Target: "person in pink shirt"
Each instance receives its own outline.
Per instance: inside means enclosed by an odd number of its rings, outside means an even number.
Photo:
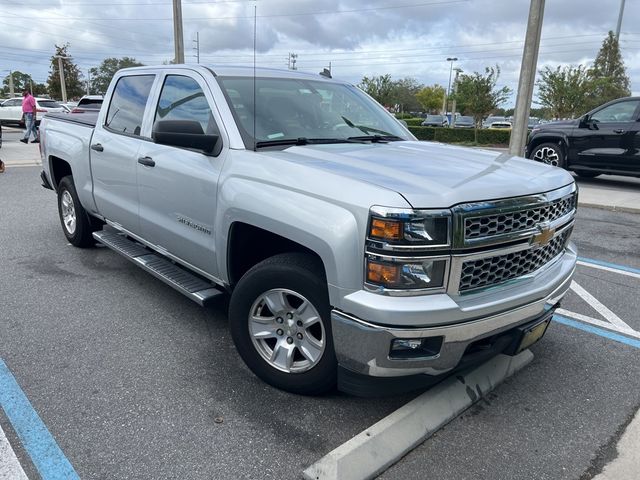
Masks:
[[[36,100],[26,88],[23,92],[22,108],[25,124],[27,129],[24,136],[20,141],[26,144],[29,140],[31,133],[33,133],[34,139],[31,143],[39,143],[36,125],[36,111],[37,113]]]

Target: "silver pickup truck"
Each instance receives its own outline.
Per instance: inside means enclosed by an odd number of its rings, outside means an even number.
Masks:
[[[281,389],[304,394],[319,394],[336,388],[355,394],[370,395],[422,387],[453,371],[502,352],[515,354],[542,337],[556,306],[569,287],[576,263],[576,250],[570,240],[577,203],[577,189],[571,176],[563,170],[501,153],[417,141],[402,124],[355,86],[323,76],[287,71],[233,67],[216,69],[185,65],[124,69],[114,76],[99,114],[45,115],[41,126],[42,185],[57,191],[59,214],[66,239],[79,248],[101,242],[202,305],[221,294],[229,294],[229,328],[240,356],[258,377]]]

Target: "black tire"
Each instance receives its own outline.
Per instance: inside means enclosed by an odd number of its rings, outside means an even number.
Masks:
[[[566,166],[564,153],[560,145],[556,143],[543,143],[535,147],[531,154],[531,159],[550,165],[565,168]]]
[[[578,171],[576,170],[575,172],[579,177],[588,179],[590,178],[594,178],[600,175],[600,173],[599,172],[585,171]]]
[[[319,395],[335,389],[337,374],[337,363],[334,350],[330,319],[330,307],[325,276],[320,260],[308,254],[298,253],[287,253],[270,257],[251,268],[240,280],[232,293],[229,309],[230,331],[239,354],[254,374],[270,385],[289,392],[306,395]],[[290,371],[280,369],[270,363],[265,357],[277,350],[282,352],[287,349],[293,351]],[[250,316],[269,319],[263,328],[271,331],[271,337],[254,339],[250,331]],[[319,318],[311,327],[303,328],[304,315],[314,311],[309,309],[299,316],[295,307],[300,298],[307,300]],[[285,296],[284,304],[293,309],[280,311],[288,313],[278,315],[267,306],[266,294]],[[309,358],[309,350],[304,354],[305,347],[323,343],[323,349],[315,361]],[[253,327],[262,328],[263,323],[252,322]],[[288,325],[286,314],[293,312]],[[276,324],[278,319],[283,319],[284,323]],[[323,342],[317,342],[321,336]]]
[[[86,248],[96,245],[92,235],[93,231],[98,231],[101,227],[101,223],[97,220],[93,220],[87,213],[79,201],[73,180],[73,177],[69,175],[62,178],[57,188],[58,198],[58,211],[63,231],[68,241],[73,245],[80,248]],[[73,224],[70,222],[71,216],[76,220]]]

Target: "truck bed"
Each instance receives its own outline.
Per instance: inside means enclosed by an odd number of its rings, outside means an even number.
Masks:
[[[46,116],[57,120],[64,121],[69,123],[73,123],[94,128],[96,124],[99,111],[94,112],[74,113],[47,113]]]

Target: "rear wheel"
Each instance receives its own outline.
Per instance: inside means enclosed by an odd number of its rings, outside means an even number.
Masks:
[[[63,177],[58,186],[58,209],[63,231],[69,243],[77,247],[84,248],[92,246],[95,244],[94,240],[92,236],[92,232],[100,229],[101,225],[98,220],[94,220],[90,217],[82,206],[78,198],[72,175]]]
[[[247,365],[259,378],[278,388],[295,393],[309,395],[321,394],[336,388],[337,363],[333,347],[330,320],[330,309],[325,276],[320,261],[308,254],[291,253],[277,255],[261,262],[248,271],[238,283],[231,297],[229,312],[230,329],[236,348]]]
[[[560,145],[553,143],[544,143],[537,146],[533,151],[531,155],[531,158],[542,163],[563,168],[565,167],[565,161],[564,154]]]

